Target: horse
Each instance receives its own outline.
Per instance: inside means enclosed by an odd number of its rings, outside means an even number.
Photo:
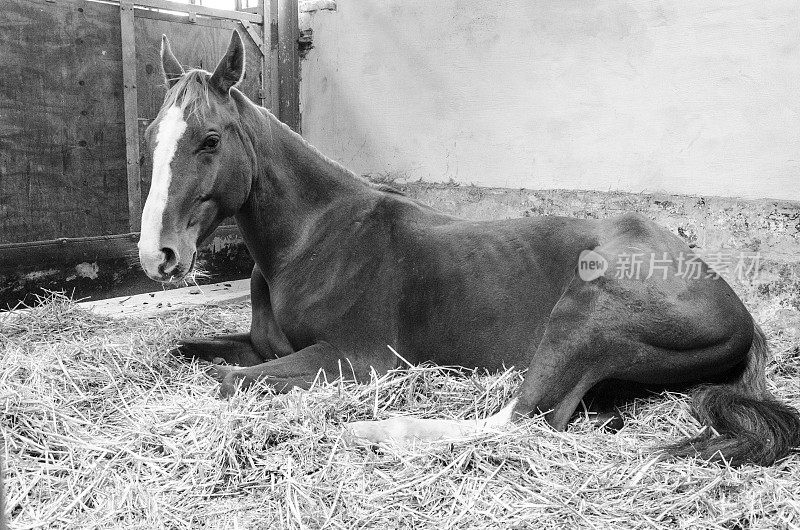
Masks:
[[[540,414],[555,430],[564,430],[584,395],[602,382],[661,387],[680,385],[693,388],[693,414],[709,427],[693,438],[666,444],[661,454],[768,466],[787,456],[800,444],[800,414],[774,398],[766,387],[765,366],[768,353],[764,335],[732,288],[675,235],[637,213],[600,221],[551,216],[475,222],[443,214],[387,186],[372,184],[328,158],[237,89],[246,69],[242,36],[235,30],[225,53],[213,72],[182,68],[163,35],[160,56],[167,90],[162,108],[144,133],[153,177],[143,211],[138,253],[142,268],[153,281],[177,282],[193,269],[198,246],[225,219],[233,215],[255,264],[251,277],[252,319],[250,333],[180,339],[174,353],[207,362],[224,398],[259,380],[279,391],[310,388],[321,372],[361,383],[404,365],[428,362],[494,371],[513,366],[526,372],[513,398],[498,412],[483,420],[438,420],[409,417],[348,423],[344,428],[350,438],[367,444],[461,437]],[[633,252],[659,258],[642,261],[637,269],[618,274],[607,264],[621,262]],[[681,267],[689,262],[699,274],[682,274]]]

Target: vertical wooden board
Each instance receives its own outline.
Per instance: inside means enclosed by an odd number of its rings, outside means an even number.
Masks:
[[[7,0],[3,5],[3,24],[0,28],[0,67],[6,82],[0,83],[0,244],[57,238],[122,233],[128,230],[127,189],[125,174],[123,115],[121,101],[121,53],[118,10],[116,6],[76,0]]]
[[[140,151],[144,158],[140,170],[142,185],[142,201],[146,199],[150,184],[152,169],[147,156],[147,147],[144,142],[144,131],[157,115],[166,93],[161,66],[160,45],[162,33],[167,35],[174,53],[185,69],[200,68],[212,71],[226,50],[233,29],[240,28],[238,21],[203,19],[202,23],[188,24],[185,17],[158,14],[156,19],[153,15],[137,11],[135,20],[136,36],[139,123],[140,133]],[[259,103],[260,75],[261,64],[260,51],[247,32],[241,31],[246,49],[246,74],[240,88],[253,102]]]
[[[279,118],[297,132],[300,130],[299,91],[299,56],[298,43],[299,35],[298,12],[298,0],[271,0],[278,3],[278,68],[280,97],[279,106]]]
[[[274,115],[279,115],[280,101],[279,71],[278,36],[278,2],[281,0],[262,0],[262,4],[264,25],[269,31],[268,40],[269,50],[269,57],[266,58],[266,72],[263,74],[267,76],[265,85],[269,92],[269,108]]]
[[[137,96],[137,76],[134,25],[134,7],[131,0],[120,0],[120,9],[121,38],[122,52],[123,102],[125,125],[127,183],[127,189],[129,220],[129,230],[136,233],[141,229],[142,203],[140,173]]]

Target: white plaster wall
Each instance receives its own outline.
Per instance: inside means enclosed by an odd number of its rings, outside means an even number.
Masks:
[[[338,0],[338,12],[316,12],[311,23],[315,47],[302,64],[301,100],[303,134],[322,151],[358,173],[489,186],[673,192],[687,194],[800,199],[800,3],[795,0],[582,0]]]

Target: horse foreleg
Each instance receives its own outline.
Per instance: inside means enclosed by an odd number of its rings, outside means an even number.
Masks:
[[[191,338],[181,339],[176,347],[170,353],[190,359],[198,359],[218,364],[221,360],[228,364],[234,364],[242,366],[251,366],[263,362],[263,358],[256,352],[251,342],[249,333],[223,335],[206,338]]]
[[[295,387],[306,389],[310,388],[321,372],[334,379],[340,378],[362,381],[368,379],[370,366],[374,364],[376,369],[383,370],[387,368],[380,363],[362,362],[358,356],[346,355],[327,342],[320,342],[288,355],[250,367],[240,367],[217,365],[210,368],[210,374],[221,383],[220,393],[223,398],[234,394],[238,387],[246,388],[258,381],[263,381],[274,387],[277,392],[286,392]]]
[[[180,356],[217,363],[221,360],[228,364],[246,367],[262,364],[265,360],[291,354],[292,348],[276,321],[272,310],[269,288],[258,267],[256,265],[252,272],[250,285],[252,313],[251,332],[245,333],[221,335],[207,338],[182,338],[172,353]]]

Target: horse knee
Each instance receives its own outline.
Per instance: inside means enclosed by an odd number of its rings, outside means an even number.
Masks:
[[[544,414],[546,421],[557,431],[564,431],[580,401],[586,393],[598,380],[591,372],[575,373],[576,377],[567,379],[563,378],[556,378],[548,380],[537,380],[529,381],[527,377],[519,394],[517,402],[514,408],[514,417],[527,416],[534,414]]]
[[[564,431],[578,406],[581,400],[585,394],[594,383],[589,381],[585,378],[568,392],[552,409],[545,417],[549,424],[557,431]]]

